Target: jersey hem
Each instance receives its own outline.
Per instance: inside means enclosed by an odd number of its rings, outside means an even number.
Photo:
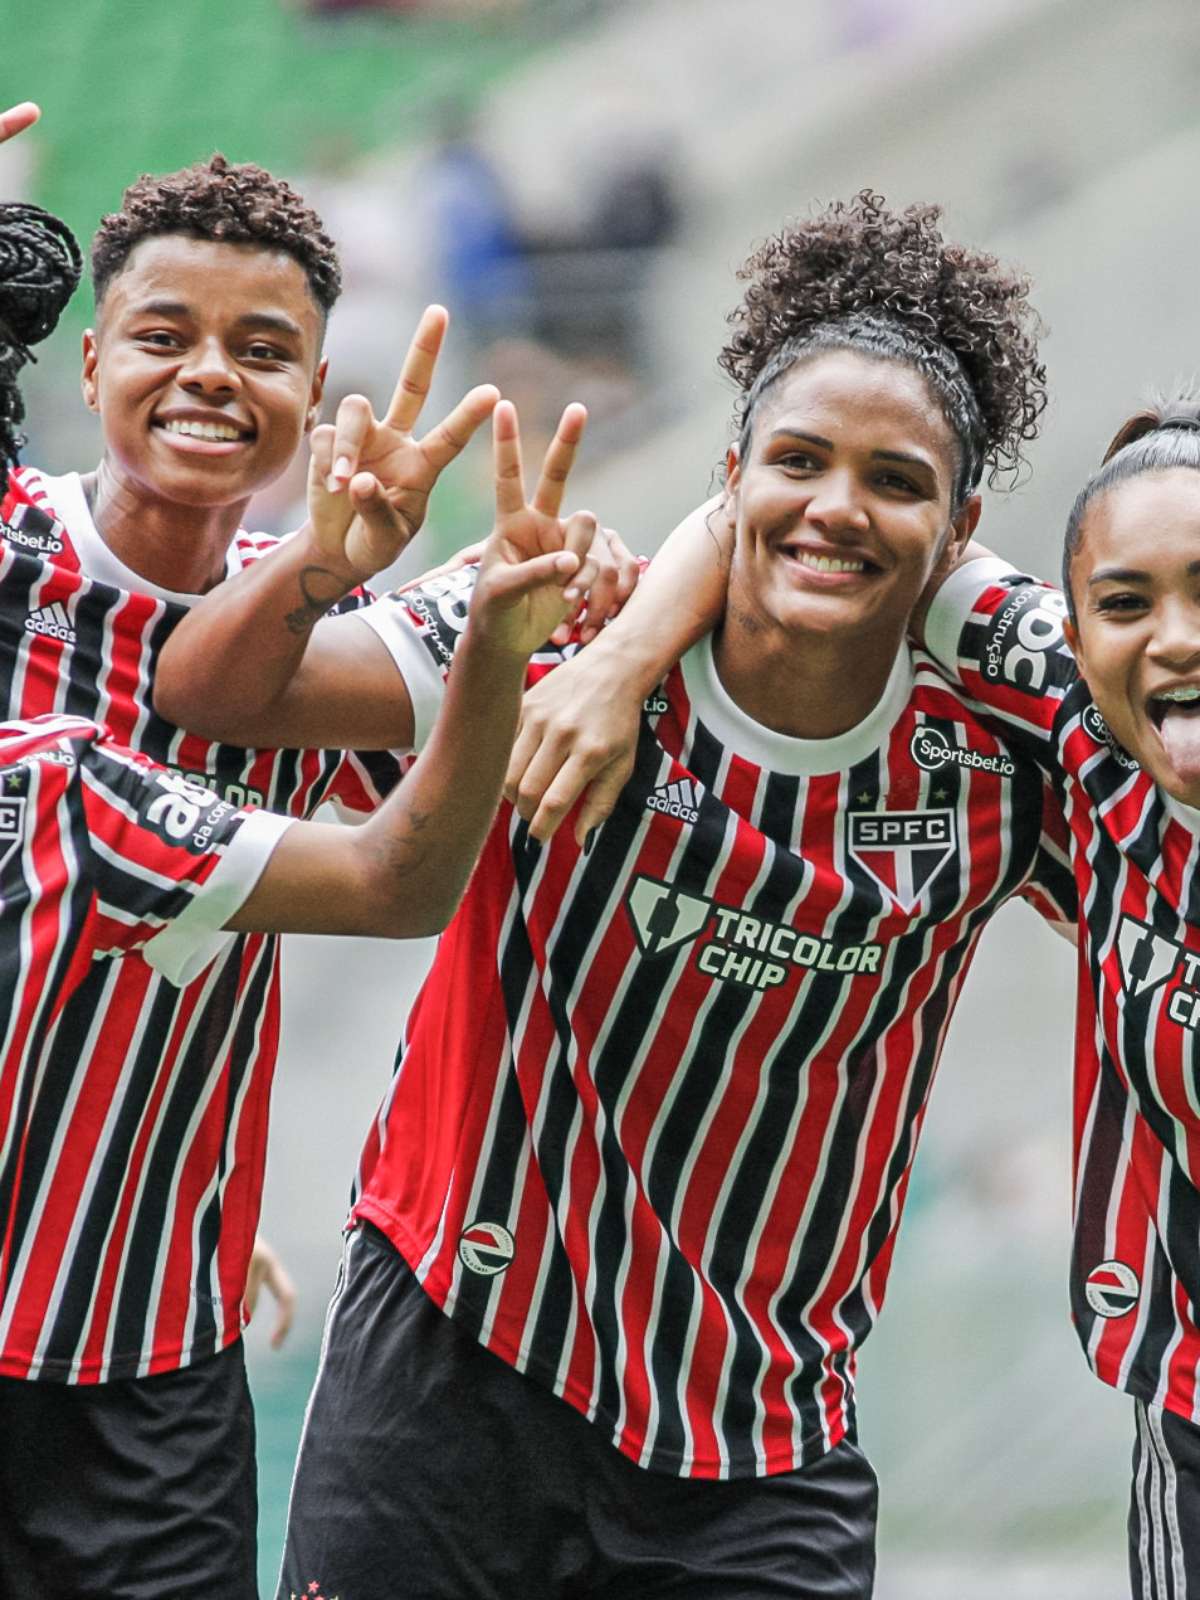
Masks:
[[[618,1434],[619,1423],[609,1411],[591,1407],[590,1397],[577,1385],[559,1381],[553,1368],[529,1354],[518,1340],[506,1338],[493,1320],[491,1341],[485,1343],[432,1293],[418,1274],[418,1264],[426,1252],[406,1227],[383,1203],[366,1195],[355,1204],[346,1227],[350,1228],[362,1219],[379,1229],[406,1262],[424,1293],[446,1318],[465,1335],[512,1368],[570,1406],[588,1422],[607,1431],[611,1445],[640,1468],[660,1475],[686,1479],[727,1480],[774,1476],[807,1467],[844,1442],[856,1443],[855,1430],[847,1423],[831,1427],[828,1438],[822,1431],[801,1441],[799,1447],[784,1454],[772,1452],[763,1457],[729,1459],[685,1457],[681,1452],[656,1449],[646,1459],[636,1441],[627,1441]]]
[[[195,1341],[187,1348],[117,1356],[100,1363],[89,1363],[84,1369],[77,1369],[75,1362],[58,1358],[22,1359],[12,1355],[0,1356],[0,1378],[84,1386],[148,1377],[182,1369],[225,1350],[242,1337],[242,1327],[238,1325],[208,1339]]]

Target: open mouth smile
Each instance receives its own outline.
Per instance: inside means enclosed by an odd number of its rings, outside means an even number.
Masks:
[[[1147,702],[1147,714],[1156,728],[1161,730],[1168,716],[1191,718],[1200,712],[1200,685],[1181,685],[1149,695]]]
[[[207,454],[225,454],[253,441],[256,436],[253,429],[225,419],[207,419],[180,417],[169,417],[162,420],[154,419],[150,426],[176,449]]]
[[[804,546],[780,545],[777,550],[790,566],[801,569],[807,577],[814,577],[823,585],[842,582],[876,574],[881,570],[875,563],[859,553],[841,555],[825,554]]]

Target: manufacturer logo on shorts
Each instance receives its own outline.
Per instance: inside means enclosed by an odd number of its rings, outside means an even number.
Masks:
[[[37,507],[26,505],[14,507],[9,519],[0,520],[0,533],[9,545],[34,554],[52,555],[61,553],[64,547],[62,538],[63,526]]]
[[[515,1256],[515,1242],[510,1232],[501,1224],[485,1221],[477,1221],[464,1230],[459,1240],[458,1253],[463,1265],[472,1272],[482,1276],[493,1276],[504,1270]]]
[[[926,771],[936,771],[949,765],[971,770],[992,773],[1005,777],[1012,777],[1016,771],[1014,763],[1005,755],[985,755],[975,750],[958,746],[942,729],[925,723],[914,730],[909,751],[917,765]]]
[[[712,932],[696,953],[695,966],[707,976],[760,991],[786,983],[795,968],[847,975],[878,972],[883,947],[877,944],[842,945],[684,891],[671,884],[640,874],[628,890],[625,903],[641,954],[651,959]]]
[[[24,626],[27,632],[53,638],[66,643],[75,644],[76,635],[66,610],[62,603],[57,601],[36,610],[25,617]]]
[[[874,878],[903,911],[911,911],[934,878],[957,849],[956,814],[950,808],[907,812],[896,811],[849,813],[849,854]]]
[[[1090,1307],[1099,1316],[1108,1319],[1124,1316],[1135,1306],[1140,1293],[1140,1281],[1135,1271],[1123,1262],[1111,1260],[1102,1263],[1089,1273],[1085,1286],[1085,1296]]]
[[[658,786],[646,799],[645,804],[647,808],[678,819],[694,825],[699,819],[699,808],[703,795],[700,785],[690,778],[685,778]]]

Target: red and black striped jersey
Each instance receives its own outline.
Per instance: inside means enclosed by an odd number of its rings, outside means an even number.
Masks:
[[[1200,813],[1167,796],[1112,737],[1063,640],[1063,594],[990,559],[962,567],[940,591],[929,614],[928,643],[1018,747],[1040,762],[1061,786],[1081,912],[1074,1094],[1075,1184],[1071,1292],[1073,1318],[1090,1364],[1103,1381],[1200,1422],[1200,1005]]]
[[[124,1073],[141,1076],[151,1117],[167,1123],[222,1114],[208,1103],[205,1088],[155,1073],[150,1060],[126,1061],[110,1052],[64,1047],[73,998],[93,976],[133,950],[171,985],[184,984],[207,966],[230,937],[219,931],[248,895],[288,819],[240,810],[197,783],[130,755],[94,724],[64,715],[0,723],[0,1346],[0,1373],[19,1373],[24,1363],[8,1354],[35,1348],[45,1326],[51,1325],[80,1265],[71,1246],[96,1188],[114,1186],[119,1192],[111,1223],[130,1244],[126,1223],[155,1168],[155,1142],[143,1136],[114,1171],[114,1082]],[[101,1360],[105,1322],[98,1316],[86,1330],[80,1360]]]
[[[1064,841],[1041,774],[983,726],[925,657],[901,655],[878,707],[848,734],[816,742],[783,737],[752,721],[726,695],[706,639],[646,703],[633,778],[586,851],[564,826],[544,849],[505,806],[409,1020],[397,1074],[365,1149],[354,1213],[380,1227],[410,1262],[431,1297],[482,1343],[593,1419],[631,1459],[655,1470],[704,1478],[779,1473],[814,1458],[854,1430],[854,1358],[881,1305],[918,1134],[943,1037],[980,931],[1001,901],[1027,893],[1056,921],[1074,916]],[[465,613],[469,572],[376,605],[363,614],[389,646],[426,728]],[[535,677],[560,659],[550,650],[534,658]]]
[[[82,1163],[74,1216],[59,1208],[21,1222],[27,1237],[38,1237],[39,1260],[13,1249],[6,1292],[11,1308],[0,1345],[0,1375],[85,1382],[165,1371],[220,1349],[241,1333],[244,1283],[260,1207],[270,1083],[278,1041],[277,941],[256,934],[229,941],[202,973],[180,988],[139,955],[94,963],[67,997],[45,1046],[44,1071],[59,1085],[73,1084],[82,1057],[97,1097],[89,1106],[91,1145],[64,1143],[76,1120],[51,1127],[53,1098],[41,1100],[36,1139],[58,1160]],[[78,477],[48,478],[26,467],[10,475],[10,491],[0,506],[0,664],[6,721],[59,712],[105,725],[119,743],[212,790],[225,802],[301,817],[329,797],[365,810],[395,778],[395,759],[313,751],[253,751],[211,743],[170,725],[153,712],[150,691],[158,653],[194,597],[159,590],[126,568],[105,545],[92,522]],[[230,573],[274,548],[267,536],[239,533],[230,549]],[[46,1270],[52,1260],[57,1287],[47,1300],[38,1274]]]

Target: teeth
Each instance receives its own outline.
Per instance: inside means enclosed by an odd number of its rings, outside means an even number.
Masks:
[[[231,425],[222,423],[205,423],[188,420],[170,420],[163,425],[165,431],[176,434],[212,441],[238,441],[241,437],[241,431]]]
[[[1190,703],[1200,699],[1200,686],[1181,686],[1154,695],[1153,698],[1158,701],[1174,703]]]
[[[801,565],[819,572],[841,573],[846,572],[863,572],[865,565],[864,561],[860,559],[851,560],[821,556],[804,551],[797,551],[795,557]]]

